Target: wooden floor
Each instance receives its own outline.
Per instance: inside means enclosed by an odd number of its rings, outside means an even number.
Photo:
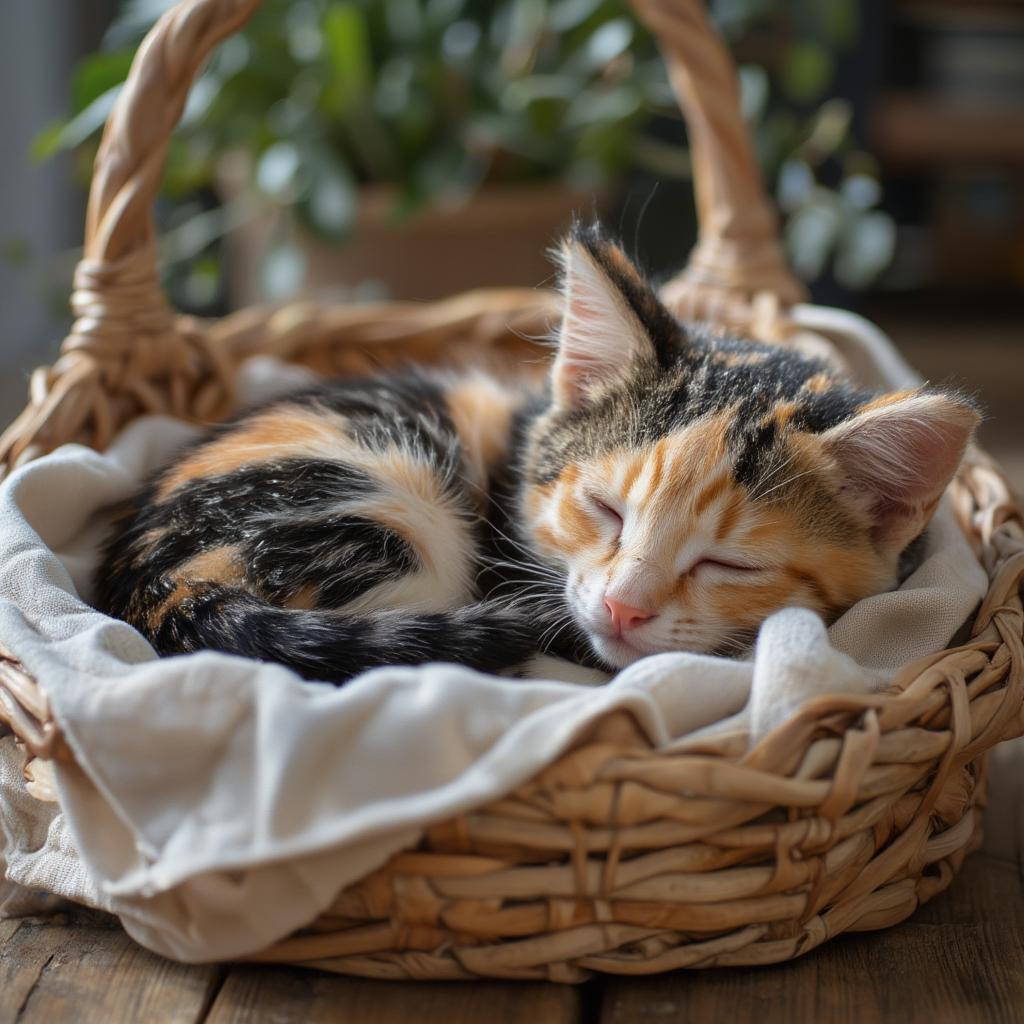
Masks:
[[[0,920],[0,1024],[103,1024],[163,1022],[238,1024],[343,1022],[349,1024],[702,1024],[791,1024],[873,1024],[959,1024],[1024,1022],[1024,748],[993,765],[984,849],[969,859],[953,886],[901,925],[886,931],[844,936],[797,962],[770,968],[683,972],[647,978],[600,978],[582,987],[517,983],[394,983],[365,981],[268,966],[185,966],[168,962],[135,945],[112,919],[90,913],[54,920]]]

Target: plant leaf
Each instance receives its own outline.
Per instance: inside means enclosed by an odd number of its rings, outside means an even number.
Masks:
[[[72,93],[73,107],[76,114],[81,112],[100,97],[122,83],[127,77],[135,51],[123,50],[112,53],[102,52],[88,56],[79,65],[75,71],[72,83]]]
[[[895,226],[890,216],[882,211],[874,210],[852,218],[840,238],[835,263],[836,278],[847,287],[854,289],[862,289],[872,283],[891,261],[895,250]]]
[[[309,186],[300,201],[300,210],[306,223],[318,235],[336,241],[346,238],[350,233],[354,224],[357,204],[357,193],[355,183],[348,168],[326,149],[310,159],[306,170],[309,177]]]
[[[633,23],[625,18],[618,18],[607,22],[595,31],[588,41],[586,51],[591,68],[602,69],[627,50],[633,38]]]
[[[302,249],[289,242],[283,242],[272,247],[265,256],[261,269],[261,279],[262,291],[269,301],[282,301],[293,297],[301,287],[306,273],[306,256]]]
[[[38,161],[46,160],[60,151],[73,149],[84,143],[105,124],[122,87],[118,84],[101,95],[76,115],[67,121],[52,124],[39,134],[33,142],[30,151],[32,159]]]
[[[786,248],[796,272],[803,280],[813,280],[822,273],[843,226],[843,218],[838,198],[831,193],[822,191],[814,200],[795,212],[787,224],[785,231]]]
[[[824,47],[812,42],[797,42],[792,46],[787,55],[781,78],[781,85],[788,96],[800,103],[809,103],[819,98],[831,82],[834,71],[832,57]]]
[[[325,95],[325,104],[334,115],[342,116],[363,99],[368,91],[372,75],[368,32],[364,14],[354,3],[334,4],[326,10],[323,19],[323,29],[326,52],[329,59],[331,76]]]
[[[286,202],[294,197],[300,166],[299,152],[291,142],[280,141],[268,147],[260,157],[256,168],[255,179],[258,186],[265,194],[280,201]]]
[[[579,26],[596,11],[600,4],[601,0],[558,0],[551,7],[549,15],[549,23],[551,28],[557,32],[571,31]]]

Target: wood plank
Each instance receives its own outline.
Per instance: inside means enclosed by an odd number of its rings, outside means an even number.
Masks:
[[[134,943],[114,920],[100,915],[77,916],[47,921],[24,920],[0,948],[0,1022],[16,1021],[20,1024],[52,1024],[69,1020],[79,1024],[109,1024],[122,1021],[157,1021],[169,1024],[194,1024],[202,1019],[225,972],[218,966],[187,966],[164,960]]]
[[[49,942],[19,943],[15,939],[26,923],[20,920],[4,921],[3,943],[0,947],[0,1021],[7,1022],[15,1019],[38,981],[41,973],[52,957],[53,951]]]
[[[872,148],[883,163],[911,166],[932,166],[937,163],[995,163],[1013,166],[1024,164],[1024,115],[1016,108],[996,106],[959,105],[912,94],[891,94],[877,104],[872,114],[871,133]]]
[[[22,923],[21,919],[2,919],[0,922],[0,951],[2,951],[3,947],[19,928]]]
[[[346,1024],[549,1024],[581,1024],[581,990],[564,985],[516,982],[449,982],[423,983],[364,980],[267,965],[232,968],[212,1007],[206,1024],[269,1024],[273,1022],[300,1021],[304,1024],[339,1022]]]
[[[1015,865],[980,854],[968,859],[952,888],[918,911],[908,922],[882,932],[846,935],[793,963],[764,968],[681,972],[649,978],[609,980],[602,1005],[601,1024],[657,1024],[726,1020],[740,1024],[751,1022],[816,1020],[839,1024],[868,1024],[878,1021],[906,1024],[1018,1024],[1024,1016],[1024,888]]]

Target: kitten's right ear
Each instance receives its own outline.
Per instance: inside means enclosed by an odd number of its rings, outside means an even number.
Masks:
[[[857,415],[820,435],[827,453],[834,458],[845,479],[841,489],[843,498],[870,517],[876,542],[882,550],[898,554],[925,528],[938,502],[957,469],[980,417],[972,402],[955,395],[919,390],[886,395],[866,405]]]
[[[598,239],[595,234],[577,232],[564,240],[556,254],[562,270],[563,315],[558,337],[558,352],[552,368],[552,392],[556,406],[568,409],[580,405],[596,391],[617,380],[622,380],[637,360],[655,358],[654,345],[632,305],[601,263],[602,259],[611,261],[616,274],[631,273],[643,287],[638,274],[618,247]]]

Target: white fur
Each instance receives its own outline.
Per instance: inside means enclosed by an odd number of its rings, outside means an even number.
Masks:
[[[414,544],[423,564],[420,570],[373,588],[345,607],[347,611],[358,612],[380,608],[402,607],[425,612],[451,610],[471,601],[475,556],[473,542],[464,521],[439,486],[433,467],[411,450],[395,448],[385,454],[365,453],[365,468],[376,480],[382,492],[367,497],[347,500],[341,505],[345,512],[359,515],[382,522]],[[347,452],[347,461],[357,461]]]

